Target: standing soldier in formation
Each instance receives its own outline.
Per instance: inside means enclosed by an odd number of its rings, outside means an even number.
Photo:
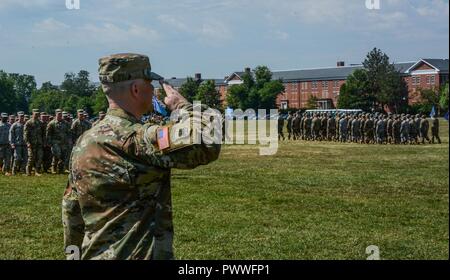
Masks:
[[[71,127],[73,144],[75,144],[79,137],[86,131],[90,129],[90,124],[85,118],[84,110],[80,109],[77,112],[77,116],[78,116],[77,120],[74,121]]]
[[[312,131],[312,120],[310,115],[308,114],[307,114],[304,122],[304,126],[303,128],[305,136],[305,140],[311,140],[312,138],[311,129]]]
[[[422,115],[422,118],[420,124],[420,135],[422,144],[426,143],[425,142],[425,138],[430,144],[431,142],[428,136],[429,127],[429,123],[425,115]]]
[[[415,117],[415,123],[417,135],[416,136],[417,141],[415,142],[420,143],[420,125],[421,119],[419,114],[416,114]]]
[[[434,145],[435,141],[434,143],[435,137],[440,145],[441,144],[441,140],[439,136],[439,122],[438,118],[436,118],[433,114],[432,119],[432,125],[431,129],[432,133],[432,142]]]
[[[320,131],[321,140],[326,140],[327,138],[327,126],[328,118],[326,113],[324,113],[323,115],[322,113],[321,124],[321,133]]]
[[[364,130],[364,128],[366,120],[366,116],[365,114],[361,114],[360,125],[360,143],[365,143]]]
[[[413,144],[418,144],[417,138],[418,132],[416,129],[416,123],[414,119],[414,116],[411,116],[409,122],[409,129],[410,127],[409,133],[410,143]]]
[[[24,140],[24,127],[25,123],[24,118],[24,112],[18,112],[18,120],[11,126],[9,134],[9,141],[13,150],[13,159],[14,157],[12,168],[12,175],[14,175],[18,172],[23,172],[25,169],[25,165],[27,161],[26,144]]]
[[[404,144],[408,143],[409,139],[409,125],[408,116],[404,116],[401,125],[400,129],[401,139],[401,143]]]
[[[5,175],[10,176],[11,152],[11,147],[9,141],[9,133],[11,125],[8,122],[8,114],[4,113],[1,113],[0,128],[0,164],[1,170]]]
[[[296,112],[293,119],[293,125],[292,123],[293,129],[294,140],[300,139],[300,126],[301,116],[300,112]]]
[[[336,132],[336,120],[334,116],[330,116],[332,117],[328,118],[327,125],[327,137],[328,141],[333,141],[335,140]]]
[[[69,169],[70,154],[71,154],[73,146],[72,134],[71,129],[72,122],[70,114],[64,111],[63,111],[62,115],[68,129],[66,139],[66,147],[68,147],[64,150],[65,154],[66,155],[63,156],[65,160],[64,167],[67,172]]]
[[[33,109],[33,114],[31,119],[25,123],[24,132],[24,139],[27,146],[28,154],[28,160],[26,168],[26,175],[31,177],[31,172],[34,166],[35,176],[41,176],[42,169],[43,151],[43,137],[45,128],[44,128],[42,123],[39,119],[40,114],[38,109]]]
[[[52,156],[51,148],[47,141],[46,134],[46,128],[48,124],[50,121],[51,116],[47,115],[47,113],[45,112],[41,112],[40,115],[40,119],[42,123],[44,129],[43,130],[43,170],[46,174],[47,173],[51,166]]]
[[[400,131],[401,127],[401,122],[399,116],[395,116],[394,120],[392,123],[392,133],[393,143],[396,144],[400,144],[401,142],[401,135]]]
[[[386,123],[387,135],[387,141],[389,144],[393,144],[394,143],[393,130],[393,122],[394,122],[392,114],[389,113],[388,118]]]
[[[52,174],[62,174],[64,171],[65,161],[65,157],[68,153],[67,152],[68,147],[67,146],[67,137],[69,136],[70,130],[67,123],[63,120],[62,113],[62,109],[57,109],[55,113],[56,113],[55,118],[48,124],[47,129],[46,135],[48,140],[48,144],[51,146],[52,160]]]
[[[373,141],[373,137],[374,137],[373,133],[373,129],[374,123],[372,118],[368,113],[367,116],[367,120],[365,121],[364,130],[364,136],[366,144],[374,142]]]
[[[278,115],[278,140],[283,139],[284,142],[285,138],[283,131],[284,127],[284,120],[282,116],[280,115]]]
[[[348,121],[347,116],[342,115],[339,121],[339,128],[340,142],[346,142],[347,140],[347,139]]]
[[[314,114],[314,116],[312,120],[312,126],[313,140],[315,141],[320,140],[321,122],[317,114]]]
[[[358,143],[360,139],[360,134],[359,136],[360,130],[360,123],[359,116],[358,116],[353,119],[351,127],[352,127],[352,142],[357,143]]]
[[[292,135],[293,137],[293,132],[292,127],[293,119],[292,112],[290,112],[288,113],[287,122],[288,139],[289,141],[291,138]]]
[[[381,116],[380,116],[378,121],[376,125],[376,129],[377,143],[379,144],[383,144],[385,141],[386,127],[386,123],[385,119]]]

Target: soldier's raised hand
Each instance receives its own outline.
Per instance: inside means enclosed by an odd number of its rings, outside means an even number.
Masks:
[[[163,86],[166,93],[166,96],[164,100],[165,105],[167,106],[170,111],[177,109],[180,104],[189,102],[181,95],[181,94],[170,85],[163,82]]]

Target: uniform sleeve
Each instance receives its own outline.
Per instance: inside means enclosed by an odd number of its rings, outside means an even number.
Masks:
[[[200,165],[205,165],[216,160],[220,154],[221,144],[215,144],[212,137],[204,134],[200,144],[193,144],[193,136],[195,132],[192,128],[190,131],[190,144],[179,149],[169,152],[162,152],[159,148],[156,142],[156,133],[161,126],[146,124],[138,130],[135,136],[134,147],[134,151],[138,157],[146,159],[152,165],[164,168],[192,169]],[[188,111],[190,117],[193,117],[192,106],[190,103],[186,103],[179,108]],[[201,127],[202,129],[207,125],[202,117]],[[203,106],[202,105],[202,112],[209,107]]]
[[[14,130],[14,126],[13,124],[10,128],[8,138],[10,144],[15,144]]]
[[[52,139],[53,131],[53,126],[51,122],[50,122],[44,130],[45,130],[44,138],[45,142],[49,145],[52,145],[53,143]]]
[[[30,143],[31,138],[30,137],[30,132],[29,123],[27,123],[29,122],[25,123],[23,132],[24,136],[23,134],[24,142],[26,143]]]
[[[78,198],[78,194],[75,190],[71,188],[69,183],[68,183],[62,202],[62,220],[64,232],[64,249],[70,246],[77,246],[81,254],[82,243],[84,236],[84,227],[85,225],[81,214],[81,210]]]

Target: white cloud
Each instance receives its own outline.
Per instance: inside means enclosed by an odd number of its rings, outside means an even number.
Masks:
[[[187,25],[179,19],[176,17],[171,15],[165,14],[161,14],[163,15],[158,15],[157,18],[163,24],[181,31],[188,31],[189,29]]]
[[[441,0],[432,0],[425,4],[425,3],[420,6],[417,7],[416,10],[419,15],[425,17],[448,17],[449,15],[449,3],[445,1]]]
[[[283,31],[277,30],[275,30],[270,32],[270,35],[272,39],[281,40],[286,40],[290,37],[288,33]]]
[[[48,18],[40,22],[34,24],[33,32],[51,32],[58,31],[60,30],[69,28],[69,25],[66,24],[53,18]]]

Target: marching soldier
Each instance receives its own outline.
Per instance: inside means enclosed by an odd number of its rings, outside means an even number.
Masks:
[[[425,138],[428,142],[428,143],[432,143],[431,142],[428,136],[429,127],[429,123],[425,115],[422,115],[422,118],[420,124],[420,135],[422,144],[426,143],[425,142]]]
[[[432,142],[434,145],[435,141],[434,143],[435,137],[440,145],[441,144],[441,140],[439,136],[439,122],[438,118],[436,118],[433,114],[432,119],[432,125],[431,129],[432,133]]]

